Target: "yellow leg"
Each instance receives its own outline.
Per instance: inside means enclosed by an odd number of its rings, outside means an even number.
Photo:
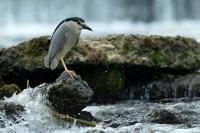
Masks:
[[[73,77],[71,73],[67,68],[64,61],[62,55],[60,59],[65,70],[70,76],[72,79]]]

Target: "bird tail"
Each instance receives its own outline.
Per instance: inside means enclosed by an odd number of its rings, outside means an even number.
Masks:
[[[51,58],[50,58],[48,54],[45,58],[44,62],[45,66],[45,67],[50,68],[51,68],[51,70],[55,69],[57,66],[59,62],[59,59],[55,58],[57,57]]]

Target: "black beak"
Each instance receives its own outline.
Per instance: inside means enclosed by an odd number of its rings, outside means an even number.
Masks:
[[[83,23],[81,24],[83,28],[88,30],[93,31],[90,27]]]

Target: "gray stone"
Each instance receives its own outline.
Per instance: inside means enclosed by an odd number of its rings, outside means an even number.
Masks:
[[[175,98],[189,98],[200,97],[200,74],[198,73],[192,73],[184,76],[182,76],[164,75],[166,76],[162,79],[156,80],[152,82],[148,83],[145,84],[138,87],[134,87],[130,88],[129,94],[128,94],[130,99],[134,99],[153,100],[157,100]]]
[[[200,66],[200,46],[198,42],[193,39],[189,38],[179,37],[181,36],[173,37],[154,36],[132,35],[110,35],[103,38],[91,38],[81,39],[79,45],[75,48],[66,56],[65,60],[68,65],[83,64],[91,64],[95,65],[99,64],[106,65],[110,64],[133,65],[140,65],[149,67],[179,69],[190,69],[188,70],[198,69]],[[46,69],[44,66],[43,62],[48,50],[48,46],[50,42],[49,38],[45,37],[41,37],[39,38],[35,38],[26,42],[24,42],[16,46],[10,48],[4,49],[0,49],[0,73],[3,77],[8,76],[11,72],[16,74],[22,71],[37,72],[37,71]],[[59,68],[63,69],[59,64]]]
[[[48,95],[48,99],[51,104],[52,107],[58,112],[66,114],[66,113],[72,115],[77,115],[80,111],[81,113],[82,109],[86,107],[90,101],[91,97],[92,97],[93,93],[92,89],[89,87],[87,83],[82,80],[81,79],[80,77],[72,79],[66,72],[63,72],[57,79],[54,83],[48,85],[48,90],[49,88]]]
[[[148,112],[147,116],[149,121],[152,123],[167,124],[178,124],[182,123],[180,118],[179,118],[173,113],[167,110],[161,109],[155,109],[150,112]]]
[[[74,69],[77,73],[81,75],[83,79],[89,83],[94,90],[95,94],[95,101],[101,102],[106,101],[112,102],[121,99],[118,94],[122,95],[126,91],[124,88],[131,86],[130,83],[135,84],[143,84],[149,82],[149,80],[157,82],[163,82],[170,83],[167,81],[159,81],[152,78],[163,73],[174,75],[188,74],[189,72],[193,72],[200,67],[200,46],[198,42],[193,39],[181,37],[180,36],[174,37],[153,36],[133,35],[111,35],[101,38],[91,38],[81,39],[79,44],[66,56],[65,61],[67,65],[70,69]],[[22,88],[26,88],[26,81],[29,79],[31,87],[36,86],[44,82],[53,82],[59,74],[63,71],[63,67],[60,63],[57,69],[53,71],[44,67],[44,63],[43,62],[47,52],[50,41],[48,37],[41,37],[39,38],[35,38],[10,48],[4,49],[0,49],[0,74],[4,80],[5,83],[9,84],[14,83],[18,85]],[[165,92],[159,90],[163,84],[161,83],[158,88],[158,92],[156,97],[163,98]],[[123,97],[128,97],[125,93]],[[167,90],[167,94],[171,92]]]

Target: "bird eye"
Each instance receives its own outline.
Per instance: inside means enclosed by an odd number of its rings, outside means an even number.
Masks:
[[[78,24],[80,25],[81,24],[78,20],[77,23]]]

